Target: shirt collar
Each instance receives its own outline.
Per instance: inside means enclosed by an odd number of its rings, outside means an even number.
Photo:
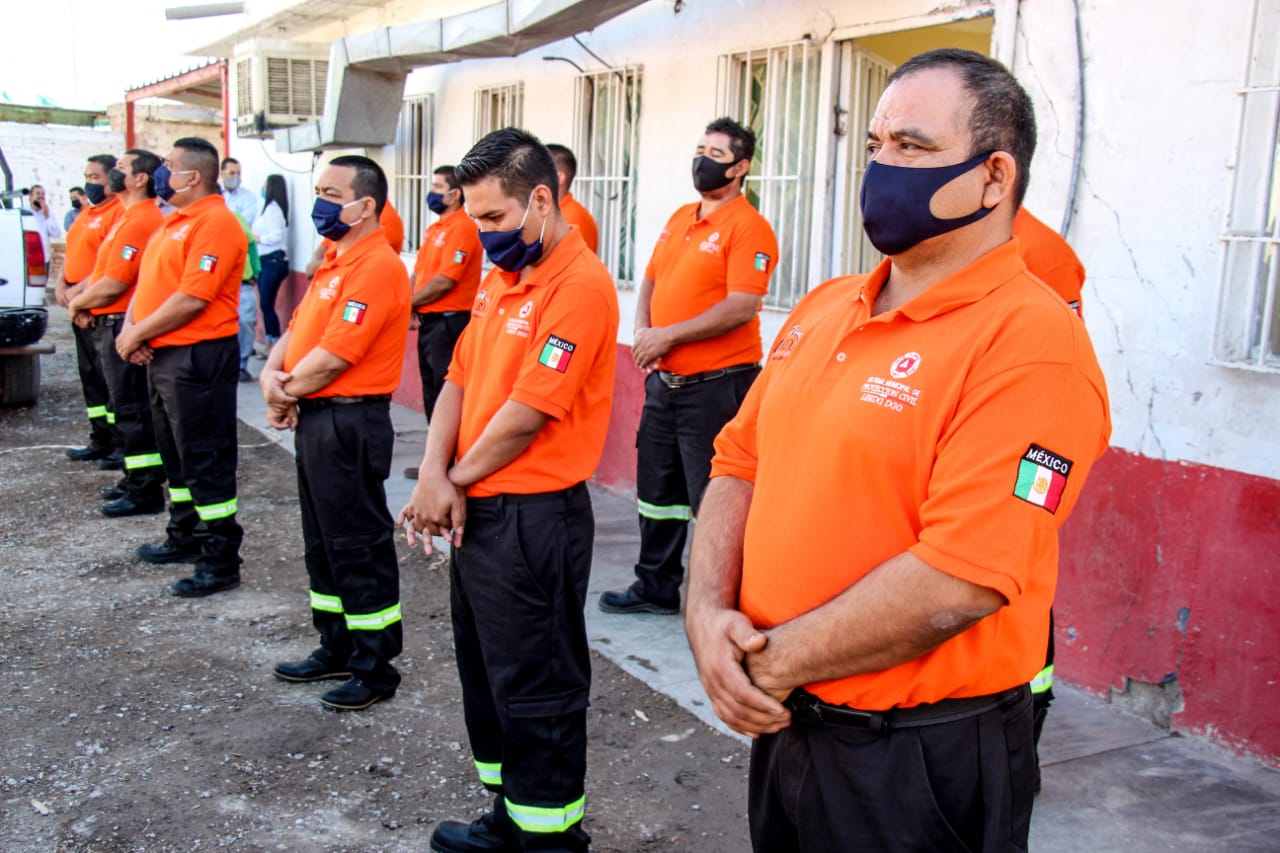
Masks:
[[[121,202],[118,196],[113,195],[108,197],[100,204],[91,206],[90,210],[95,213],[103,213],[109,210],[113,204],[117,204]]]
[[[379,226],[362,238],[344,252],[341,257],[341,262],[346,264],[357,259],[375,248],[380,240],[384,245],[389,245],[383,229]],[[330,242],[324,256],[324,263],[328,265],[338,260],[337,247],[337,242]]]
[[[438,224],[452,223],[454,219],[460,216],[465,218],[469,218],[464,206],[460,206],[458,209],[441,217],[437,221]]]
[[[220,193],[213,193],[202,198],[183,208],[175,208],[174,219],[176,220],[191,216],[196,216],[210,208],[217,205],[221,205],[225,206],[225,201]]]
[[[745,195],[741,193],[734,199],[722,205],[706,216],[700,216],[701,202],[693,204],[691,215],[694,224],[706,221],[709,225],[718,226],[726,219],[733,215],[735,210],[742,205],[751,206]]]
[[[506,286],[508,292],[522,292],[551,280],[563,272],[577,258],[580,253],[588,251],[585,243],[578,230],[571,228],[566,235],[539,264],[533,267],[528,277],[524,281],[519,281],[519,272],[508,272],[495,268],[495,271]]]
[[[930,286],[922,293],[896,309],[911,320],[922,321],[980,300],[1021,272],[1026,272],[1026,267],[1019,253],[1017,241],[1011,240],[982,256],[972,263]],[[853,295],[854,301],[864,302],[869,311],[888,277],[892,262],[886,258],[863,282]]]

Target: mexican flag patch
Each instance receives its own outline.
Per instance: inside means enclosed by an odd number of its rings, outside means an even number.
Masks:
[[[207,254],[203,255],[199,263],[199,269],[202,271],[212,273],[216,268],[218,261],[218,257]]]
[[[461,264],[465,261],[467,254],[463,250],[458,250],[454,252],[453,263],[456,264]]]
[[[562,373],[566,372],[573,353],[576,348],[575,344],[555,336],[551,335],[544,346],[538,359],[538,363]]]
[[[342,315],[342,320],[358,325],[362,324],[367,308],[367,304],[359,302],[355,300],[349,300],[344,308]]]
[[[137,254],[139,248],[129,245],[125,245],[122,250],[121,254],[121,258],[127,261],[132,260]]]
[[[1032,443],[1019,461],[1018,473],[1013,492],[1014,496],[1054,513],[1059,506],[1073,462],[1038,445]]]
[[[770,258],[766,253],[759,252],[755,254],[754,265],[754,269],[758,271],[767,272]]]

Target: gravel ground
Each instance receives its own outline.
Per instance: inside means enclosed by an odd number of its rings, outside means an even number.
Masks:
[[[476,817],[488,804],[466,745],[448,616],[448,573],[400,543],[406,650],[398,662],[405,679],[395,699],[358,714],[325,711],[316,700],[327,685],[287,685],[270,676],[274,662],[303,656],[313,648],[292,456],[241,425],[239,519],[246,530],[244,582],[237,590],[194,601],[170,596],[166,587],[189,567],[145,565],[132,556],[137,544],[162,540],[164,515],[109,520],[99,514],[97,490],[116,475],[65,459],[63,448],[82,443],[87,433],[66,316],[54,308],[48,337],[59,353],[43,358],[44,386],[37,406],[0,412],[0,666],[7,675],[0,699],[0,851],[190,851],[194,850],[423,851],[438,820]],[[590,723],[587,827],[599,851],[738,851],[748,849],[745,809],[746,747],[702,725],[675,704],[597,656]]]

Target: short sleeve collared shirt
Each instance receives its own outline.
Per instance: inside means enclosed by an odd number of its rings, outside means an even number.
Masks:
[[[560,211],[567,223],[578,228],[584,241],[590,250],[598,254],[598,230],[594,219],[589,210],[583,205],[570,193],[566,193],[564,197],[559,200]]]
[[[94,282],[106,276],[127,284],[127,288],[116,301],[106,306],[90,309],[93,315],[118,314],[126,310],[133,295],[142,261],[143,252],[151,238],[162,225],[164,217],[152,200],[143,200],[125,208],[123,214],[113,227],[100,248],[95,266],[88,281]]]
[[[677,210],[661,233],[644,276],[655,281],[650,304],[650,321],[653,326],[667,326],[699,315],[726,298],[730,292],[742,292],[764,296],[778,257],[778,244],[772,227],[742,195],[704,217],[699,216],[700,203],[686,205]],[[760,362],[762,350],[758,316],[719,337],[675,346],[658,362],[662,370],[688,375],[735,365]]]
[[[241,280],[249,244],[240,222],[219,194],[212,194],[172,213],[164,220],[162,228],[153,235],[144,252],[132,308],[134,321],[139,322],[156,311],[173,293],[180,292],[207,302],[207,307],[188,324],[148,341],[152,347],[179,346],[236,335],[238,331],[238,312]]]
[[[339,255],[335,247],[329,247],[288,327],[290,334],[282,369],[290,371],[317,346],[351,364],[331,384],[309,396],[313,397],[382,395],[392,393],[399,384],[408,329],[410,297],[408,275],[401,260],[390,248],[379,228]]]
[[[456,284],[436,301],[419,307],[418,311],[423,314],[451,311],[468,311],[473,304],[480,280],[483,248],[479,240],[477,226],[464,210],[460,208],[436,221],[425,231],[415,264],[415,285],[421,287],[438,275],[444,275],[454,280]]]
[[[571,230],[522,282],[518,275],[493,268],[483,281],[473,306],[471,320],[459,340],[446,378],[463,389],[463,406],[457,450],[459,459],[473,446],[497,411],[509,400],[528,405],[550,418],[526,450],[509,464],[469,487],[468,494],[475,497],[549,492],[573,486],[593,475],[602,453],[611,410],[619,310],[612,279],[600,260],[587,248],[577,230]]]
[[[1063,237],[1024,208],[1020,207],[1013,224],[1013,235],[1019,242],[1021,255],[1029,271],[1047,284],[1065,300],[1079,315],[1083,316],[1081,300],[1082,290],[1085,279],[1085,269],[1074,251]]]
[[[117,197],[112,196],[100,204],[92,207],[85,205],[67,233],[64,266],[64,278],[70,284],[75,284],[90,277],[96,264],[98,251],[105,239],[124,212],[123,206]]]
[[[788,318],[741,410],[717,437],[712,476],[731,475],[755,483],[745,534],[740,608],[757,626],[771,627],[828,602],[890,558],[909,551],[937,570],[997,591],[1010,603],[923,656],[886,670],[807,686],[825,701],[871,710],[994,693],[1029,681],[1041,665],[1057,573],[1058,530],[1076,502],[1091,465],[1106,450],[1110,426],[1104,381],[1083,324],[1052,290],[1028,274],[1012,240],[898,308],[873,317],[870,309],[890,270],[888,260],[870,275],[833,279],[807,295]]]

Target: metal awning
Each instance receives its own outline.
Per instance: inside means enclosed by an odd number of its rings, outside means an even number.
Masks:
[[[165,98],[217,110],[222,116],[222,132],[223,152],[225,157],[229,140],[230,122],[230,105],[228,87],[228,63],[224,60],[217,60],[184,72],[127,90],[125,94],[125,139],[126,149],[135,145],[135,127],[134,122],[136,102],[150,98]]]

